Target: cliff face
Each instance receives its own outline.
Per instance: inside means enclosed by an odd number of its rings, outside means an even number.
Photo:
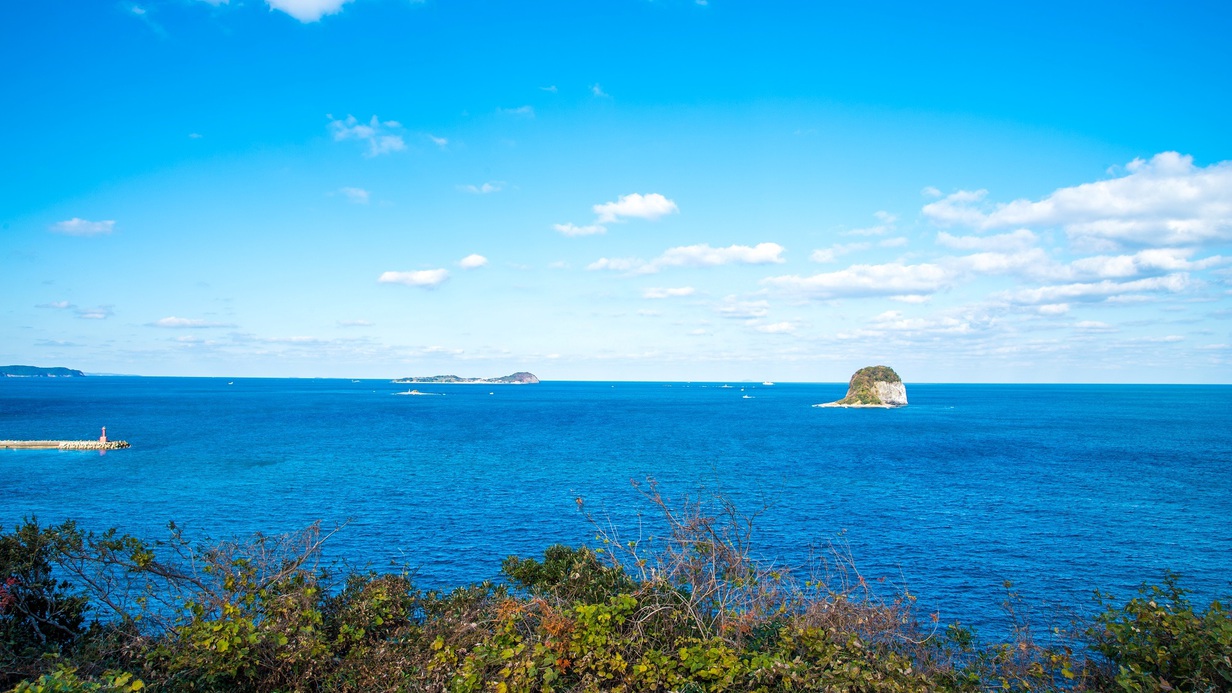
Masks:
[[[908,404],[905,386],[900,378],[892,368],[885,366],[873,366],[860,369],[851,377],[847,394],[843,399],[822,406],[851,407],[891,407],[904,406]]]

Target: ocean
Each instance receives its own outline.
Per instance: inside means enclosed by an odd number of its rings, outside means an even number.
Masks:
[[[1232,595],[1232,386],[908,384],[909,407],[891,410],[821,409],[810,405],[842,397],[846,384],[776,383],[547,382],[523,386],[395,384],[372,380],[89,377],[74,379],[0,379],[0,439],[96,439],[101,426],[133,448],[105,453],[0,450],[0,522],[7,530],[31,515],[45,524],[70,519],[93,531],[113,527],[147,538],[165,538],[170,520],[200,539],[295,531],[317,521],[342,528],[326,545],[326,557],[377,570],[411,567],[422,586],[440,588],[497,577],[503,556],[536,556],[551,543],[594,544],[595,530],[578,506],[628,538],[655,531],[654,510],[630,483],[651,478],[671,498],[724,496],[744,512],[756,512],[754,552],[764,560],[806,572],[811,557],[839,545],[886,598],[906,586],[927,611],[993,632],[1006,628],[1001,609],[1007,579],[1041,621],[1060,619],[1057,607],[1090,614],[1096,588],[1126,600],[1142,582],[1158,582],[1166,569],[1178,572],[1200,601]],[[394,396],[410,387],[439,396]]]

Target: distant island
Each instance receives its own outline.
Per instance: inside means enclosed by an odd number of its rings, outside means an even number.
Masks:
[[[465,378],[454,375],[441,375],[426,377],[409,377],[397,379],[391,382],[399,384],[422,384],[426,383],[439,384],[535,384],[541,382],[534,374],[527,372],[518,372],[507,376],[492,378]]]
[[[834,402],[813,405],[819,407],[884,408],[892,408],[907,405],[906,389],[899,375],[891,367],[879,365],[862,368],[855,372],[849,382],[849,387],[845,397]]]
[[[10,365],[8,366],[0,366],[0,376],[5,377],[86,377],[82,371],[60,367],[49,368],[21,365]]]

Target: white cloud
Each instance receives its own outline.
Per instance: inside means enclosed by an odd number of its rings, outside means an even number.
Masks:
[[[199,133],[193,132],[188,134],[188,138],[193,139],[200,139],[204,136]]]
[[[656,270],[650,266],[647,262],[638,258],[601,258],[587,265],[587,269],[592,271],[605,270],[628,272],[641,274],[652,273]]]
[[[535,118],[535,112],[533,107],[529,105],[525,105],[514,108],[498,108],[497,111],[498,114],[515,116],[529,118]]]
[[[339,327],[365,327],[374,326],[373,322],[363,319],[353,319],[351,320],[340,320],[336,322]]]
[[[935,187],[931,186],[927,186],[921,189],[921,195],[923,196],[937,198],[943,195],[942,191]]]
[[[1019,229],[1010,233],[986,236],[955,236],[945,232],[938,233],[937,242],[944,246],[960,250],[1007,251],[1023,250],[1036,244],[1038,237],[1028,229]]]
[[[1026,250],[1008,253],[996,252],[984,252],[943,260],[945,264],[967,272],[992,275],[1003,274],[1021,274],[1045,277],[1056,277],[1061,271],[1044,250],[1036,247]]]
[[[973,191],[961,190],[932,203],[925,205],[922,209],[922,213],[933,221],[945,226],[956,225],[964,225],[978,228],[982,226],[985,216],[983,212],[972,206],[982,201],[987,194],[987,190],[977,190]]]
[[[115,220],[91,221],[75,217],[68,220],[55,223],[50,228],[51,232],[74,236],[89,236],[109,234],[114,230]]]
[[[183,318],[172,316],[159,319],[147,324],[147,326],[165,328],[205,328],[234,327],[235,325],[226,323],[212,322],[200,319]]]
[[[643,297],[649,299],[661,299],[673,297],[681,297],[693,295],[695,291],[694,287],[685,286],[687,287],[667,288],[648,288],[644,290]]]
[[[602,234],[606,233],[606,227],[596,224],[580,226],[570,223],[565,223],[561,224],[554,224],[552,228],[566,236],[578,236]]]
[[[1065,303],[1057,303],[1055,304],[1048,304],[1040,305],[1037,309],[1038,312],[1043,315],[1061,315],[1069,312],[1070,308],[1069,304]]]
[[[722,317],[736,319],[757,319],[765,317],[769,311],[769,302],[764,300],[752,301],[739,301],[736,296],[727,296],[722,303],[715,309]]]
[[[558,88],[554,85],[543,87],[539,87],[540,90],[554,94],[558,92]]]
[[[1112,300],[1127,294],[1134,294],[1144,292],[1181,292],[1191,284],[1187,273],[1179,273],[1158,277],[1153,277],[1124,282],[1105,280],[1097,282],[1080,282],[1025,289],[1003,293],[1000,297],[1017,304],[1048,304],[1075,301],[1089,301]]]
[[[897,216],[884,210],[875,212],[873,216],[879,220],[880,224],[874,226],[849,230],[843,233],[844,235],[855,236],[876,236],[883,235],[895,229],[894,224],[897,220]]]
[[[885,248],[901,247],[909,243],[909,239],[905,237],[893,237],[895,238],[884,239],[878,242],[878,246]]]
[[[66,300],[58,301],[35,305],[38,308],[44,308],[60,310],[72,309],[76,307],[75,305]]]
[[[488,259],[482,255],[476,254],[471,254],[461,259],[458,263],[459,267],[467,270],[480,268],[486,266],[488,263]]]
[[[774,334],[794,333],[797,328],[795,324],[786,321],[769,324],[755,326],[754,329],[760,332]]]
[[[114,315],[114,313],[111,306],[101,306],[93,308],[80,308],[76,309],[76,316],[81,319],[98,320],[106,319]]]
[[[338,192],[345,196],[351,202],[357,204],[368,204],[370,196],[369,191],[360,188],[350,187],[341,187]]]
[[[501,191],[506,184],[502,181],[489,181],[477,186],[472,184],[462,186],[458,186],[458,189],[473,194],[489,194]]]
[[[442,149],[446,148],[450,142],[447,138],[435,136],[429,133],[425,133],[426,137],[431,141],[437,146]]]
[[[592,95],[596,97],[610,97],[610,95],[603,91],[599,83],[594,83],[591,88]]]
[[[1137,158],[1126,166],[1127,174],[1121,177],[1059,189],[1038,201],[1023,199],[990,206],[981,203],[987,191],[961,191],[923,207],[924,215],[943,225],[959,224],[982,230],[1033,225],[1063,227],[1070,239],[1155,246],[1195,245],[1232,240],[1232,162],[1224,161],[1205,167],[1194,166],[1192,157],[1173,152],[1163,152],[1146,161]]]
[[[431,269],[429,270],[407,271],[408,272],[389,271],[383,272],[378,279],[378,283],[393,283],[432,289],[437,287],[449,278],[449,272],[444,269]]]
[[[675,213],[679,211],[675,202],[657,193],[643,195],[636,193],[620,196],[617,201],[594,205],[593,210],[597,216],[596,222],[600,224],[622,221],[626,218],[640,218],[650,220],[655,220],[668,214]]]
[[[770,264],[786,262],[782,255],[785,249],[777,243],[760,243],[755,246],[738,245],[716,248],[703,244],[670,248],[651,263],[658,268],[676,266],[707,267],[730,264]]]
[[[949,284],[953,278],[953,273],[940,265],[928,264],[905,265],[900,262],[876,265],[854,265],[843,270],[804,277],[794,275],[771,277],[762,280],[762,284],[785,290],[798,292],[817,298],[873,296],[918,295],[935,293]]]
[[[369,146],[364,156],[373,157],[405,149],[405,142],[400,132],[402,128],[400,123],[392,120],[382,121],[374,114],[367,123],[362,123],[350,114],[343,120],[334,119],[331,115],[327,115],[330,130],[335,141],[357,140],[365,143]]]
[[[837,244],[825,249],[820,249],[814,250],[809,259],[813,262],[822,264],[834,262],[839,257],[854,252],[865,250],[871,247],[869,243],[850,243],[846,244]]]
[[[657,272],[666,267],[709,267],[732,264],[773,264],[786,262],[782,255],[785,248],[775,243],[761,243],[755,246],[735,245],[719,248],[704,244],[670,248],[657,258],[648,262],[639,258],[601,258],[587,266],[591,270],[605,270],[622,271],[637,274],[648,274]]]
[[[304,23],[317,22],[322,16],[335,14],[341,11],[342,6],[353,0],[266,0],[271,10],[279,10]]]

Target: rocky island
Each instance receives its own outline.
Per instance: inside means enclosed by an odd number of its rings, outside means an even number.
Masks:
[[[53,367],[49,368],[20,365],[12,365],[8,366],[0,366],[0,377],[84,377],[85,375],[82,371],[61,367]]]
[[[905,387],[901,379],[893,369],[887,366],[878,365],[862,368],[854,373],[849,382],[849,387],[845,397],[834,402],[813,405],[819,407],[888,408],[904,406],[908,404]]]
[[[540,382],[534,374],[527,372],[518,372],[510,375],[494,378],[465,378],[454,375],[441,375],[425,377],[409,377],[397,379],[391,382],[398,384],[517,384],[536,384]]]

